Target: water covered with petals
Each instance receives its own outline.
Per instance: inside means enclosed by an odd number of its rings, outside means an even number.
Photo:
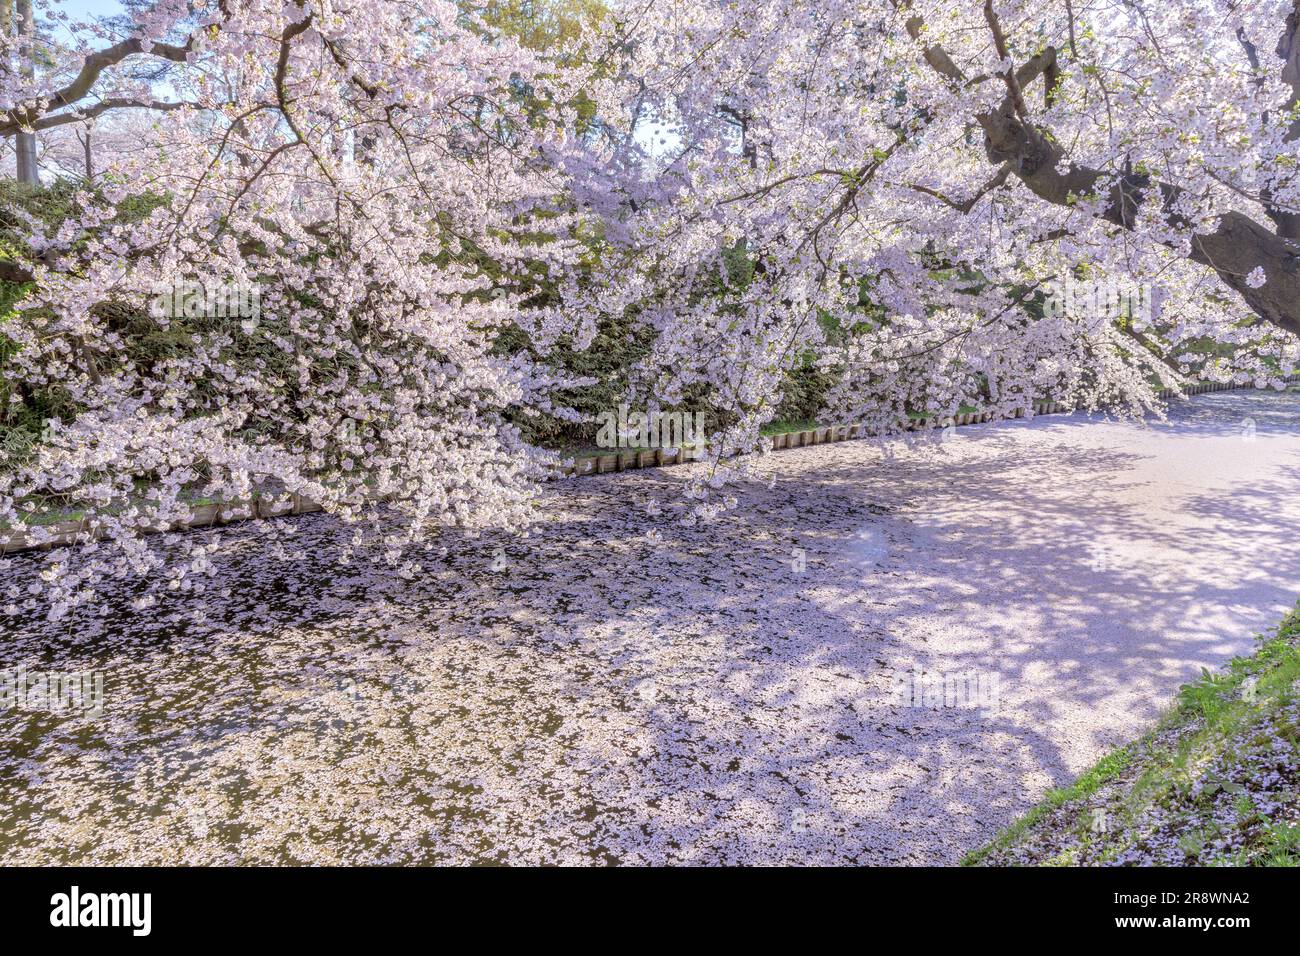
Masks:
[[[972,427],[940,445],[861,441],[778,453],[765,463],[774,482],[738,486],[741,508],[708,525],[682,526],[672,511],[689,468],[570,480],[548,489],[544,522],[529,535],[441,533],[412,574],[362,550],[340,564],[353,530],[324,515],[232,526],[216,533],[204,600],[166,589],[150,606],[138,584],[117,586],[103,615],[86,606],[53,623],[27,607],[28,592],[50,555],[11,556],[0,563],[0,669],[104,674],[103,715],[12,707],[0,711],[0,858],[3,862],[258,863],[951,862],[1110,747],[1150,723],[1180,682],[1244,649],[1300,590],[1299,402],[1294,394],[1230,393],[1202,396],[1152,427],[1071,417]],[[900,675],[996,674],[997,695],[974,706],[898,693]]]

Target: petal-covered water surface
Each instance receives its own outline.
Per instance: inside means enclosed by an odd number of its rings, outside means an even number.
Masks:
[[[112,608],[46,621],[29,590],[51,555],[0,558],[0,670],[11,676],[98,675],[102,698],[12,697],[0,716],[0,861],[7,863],[508,863],[951,863],[1117,743],[1150,725],[1181,682],[1250,648],[1252,636],[1294,603],[1300,574],[1300,395],[1234,391],[1174,406],[1168,423],[1144,425],[1075,415],[963,428],[947,441],[857,441],[778,452],[763,465],[775,480],[738,487],[739,507],[712,524],[688,527],[673,518],[687,468],[575,479],[550,486],[545,521],[526,536],[438,533],[414,572],[372,558],[338,559],[356,529],[323,515],[231,526],[219,532],[210,572],[149,601],[159,582],[114,584]]]

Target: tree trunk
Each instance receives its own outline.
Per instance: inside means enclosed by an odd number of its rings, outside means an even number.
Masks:
[[[84,153],[85,175],[87,183],[93,183],[94,177],[91,135],[92,136],[90,129],[86,129],[84,136],[78,131],[77,138],[82,143]]]
[[[40,180],[37,169],[35,135],[30,133],[18,133],[15,138],[15,145],[17,168],[17,177],[20,182],[31,184],[38,184]]]
[[[34,77],[34,47],[35,25],[31,0],[17,0],[18,30],[22,40],[19,45],[20,71],[26,77]],[[15,137],[15,146],[17,165],[17,177],[20,182],[31,184],[39,184],[39,178],[36,159],[36,141],[34,133],[18,132]]]

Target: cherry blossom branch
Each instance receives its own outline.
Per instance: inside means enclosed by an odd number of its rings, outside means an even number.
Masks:
[[[1288,236],[1276,234],[1237,210],[1223,213],[1214,232],[1198,233],[1177,208],[1184,191],[1176,186],[1155,181],[1150,175],[1129,173],[1117,175],[1071,161],[1054,136],[1025,118],[1027,108],[1020,93],[1024,84],[1047,72],[1048,56],[1035,57],[1007,78],[1008,98],[998,110],[981,112],[974,117],[985,133],[986,152],[991,162],[1010,163],[1014,173],[1036,196],[1055,205],[1069,207],[1091,196],[1101,194],[1100,218],[1130,230],[1135,227],[1137,210],[1149,193],[1156,193],[1165,219],[1172,227],[1191,232],[1188,259],[1213,269],[1261,318],[1291,333],[1300,336],[1300,246]],[[932,44],[923,50],[923,59],[944,78],[955,82],[964,76],[944,50]],[[1296,46],[1297,19],[1294,12],[1288,20],[1283,45],[1290,55]],[[915,16],[909,20],[908,34],[919,40],[924,24]],[[1267,279],[1262,285],[1247,280],[1260,268]],[[990,4],[986,2],[986,16],[995,23]],[[1006,50],[1004,36],[999,52]]]

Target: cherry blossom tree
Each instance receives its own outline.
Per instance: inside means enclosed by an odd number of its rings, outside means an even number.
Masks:
[[[42,494],[77,503],[140,571],[157,564],[137,533],[187,517],[195,499],[308,496],[346,518],[400,514],[380,537],[391,559],[415,573],[409,546],[428,525],[522,525],[552,458],[524,442],[508,414],[566,414],[556,390],[575,385],[546,361],[553,345],[582,349],[603,323],[632,322],[653,347],[633,371],[631,396],[648,411],[704,401],[719,415],[709,463],[689,485],[689,517],[709,519],[732,503],[721,486],[750,468],[792,373],[815,368],[834,382],[825,414],[891,432],[917,412],[943,417],[975,404],[1004,417],[1028,414],[1039,397],[1138,414],[1156,409],[1156,389],[1196,377],[1275,385],[1296,368],[1300,8],[1295,0],[826,0],[626,0],[603,16],[592,3],[563,3],[554,18],[515,3],[357,0],[162,2],[140,9],[128,30],[103,28],[47,70],[4,73],[2,135],[74,125],[115,110],[150,116],[137,149],[121,151],[55,228],[30,220],[26,255],[2,264],[31,290],[5,325],[14,395],[56,391],[72,413],[52,421],[39,453],[0,476],[0,520],[16,522]],[[54,573],[65,610],[97,575],[122,569],[116,558]],[[139,72],[140,63],[168,64],[165,84]]]
[[[78,411],[68,420],[53,420],[37,456],[0,476],[0,519],[13,523],[49,494],[89,510],[88,529],[116,539],[112,551],[53,574],[59,612],[92,596],[88,586],[105,573],[152,570],[160,559],[138,537],[142,530],[188,518],[195,500],[238,500],[261,494],[265,507],[302,495],[349,519],[399,513],[381,538],[393,561],[424,525],[518,526],[529,518],[537,485],[553,458],[527,446],[503,416],[508,408],[559,413],[549,397],[564,381],[532,358],[496,347],[504,329],[524,329],[539,350],[572,328],[559,312],[530,304],[535,285],[558,278],[586,249],[573,239],[559,158],[572,142],[572,97],[540,58],[452,3],[318,2],[295,6],[271,0],[231,3],[205,36],[202,62],[170,79],[185,107],[158,115],[140,151],[119,154],[96,189],[77,194],[74,214],[51,231],[32,221],[25,268],[33,286],[3,330],[17,346],[5,374],[25,390],[58,389]],[[519,91],[543,91],[552,108],[543,115]],[[152,342],[145,358],[128,345]]]
[[[705,383],[735,422],[714,444],[717,458],[760,447],[757,428],[772,415],[786,372],[812,360],[840,375],[830,411],[895,429],[910,409],[951,413],[969,402],[1014,416],[1045,395],[1089,407],[1152,409],[1155,386],[1177,385],[1187,373],[1266,385],[1293,371],[1300,318],[1298,134],[1300,7],[1292,0],[1146,2],[1142,0],[860,0],[809,4],[779,0],[656,0],[619,6],[597,48],[621,65],[605,91],[610,147],[625,174],[616,196],[598,179],[585,182],[587,205],[604,212],[620,263],[588,299],[588,308],[635,312],[658,331],[658,348],[642,370],[646,391],[668,402]],[[1121,292],[1103,297],[1122,307],[1097,309],[1097,289]]]

